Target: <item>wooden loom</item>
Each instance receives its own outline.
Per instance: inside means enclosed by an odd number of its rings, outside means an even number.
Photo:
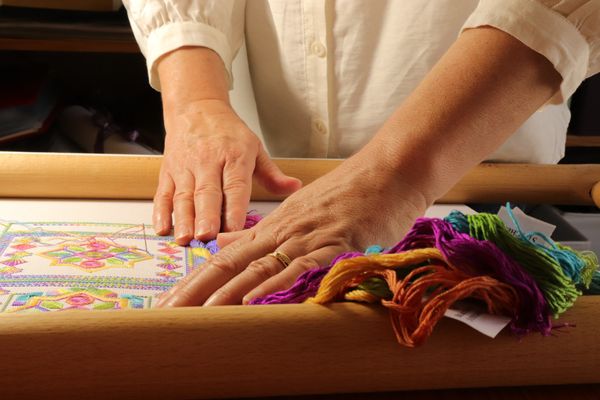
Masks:
[[[0,385],[2,398],[28,398],[32,397],[105,399],[156,398],[204,398],[449,388],[600,383],[600,296],[582,297],[560,320],[576,323],[577,327],[551,337],[531,335],[520,341],[505,332],[492,340],[455,321],[443,319],[424,347],[407,350],[396,343],[386,311],[380,308],[344,303],[326,307],[314,305],[240,306],[85,313],[61,313],[50,315],[3,315],[0,319]],[[3,197],[138,199],[149,199],[153,196],[161,157],[95,156],[5,153],[0,156],[0,183]],[[562,165],[558,166],[487,164],[476,167],[439,202],[512,202],[600,205],[600,165]],[[340,164],[335,160],[276,160],[285,173],[301,178],[306,184]],[[252,193],[255,200],[276,199],[258,188]]]

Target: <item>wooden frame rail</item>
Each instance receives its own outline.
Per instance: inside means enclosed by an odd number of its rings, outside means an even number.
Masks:
[[[48,39],[10,38],[2,37],[0,40],[0,50],[19,51],[63,52],[106,53],[140,53],[139,47],[135,41],[123,41],[100,39]]]
[[[567,135],[566,146],[569,147],[600,147],[600,136],[596,135],[596,136],[572,135]]]
[[[453,320],[442,319],[425,346],[415,349],[400,348],[394,337],[387,312],[380,308],[347,303],[322,306],[307,304],[294,305],[201,307],[97,312],[68,312],[49,315],[20,315],[0,314],[0,383],[3,398],[31,398],[96,399],[210,398],[388,391],[422,389],[600,383],[600,296],[584,296],[558,321],[577,326],[557,330],[551,337],[532,335],[518,339],[503,331],[496,339],[490,339]],[[152,197],[161,160],[157,157],[0,153],[0,197],[22,197],[148,199]],[[562,165],[556,166],[485,164],[474,169],[441,200],[448,202],[518,201],[536,203],[600,204],[600,165]],[[282,170],[308,183],[337,166],[340,160],[276,160]],[[253,194],[255,200],[274,199],[258,187]]]
[[[86,399],[179,399],[339,393],[424,389],[586,383],[600,383],[600,297],[582,297],[574,308],[560,319],[578,325],[548,337],[533,334],[520,340],[505,332],[495,339],[490,339],[455,321],[444,319],[424,346],[416,349],[400,348],[393,334],[387,313],[382,308],[343,303],[327,307],[309,304],[264,306],[228,306],[200,308],[58,313],[42,315],[0,316],[0,339],[3,361],[0,365],[0,382],[3,398],[34,398],[79,399],[84,392]]]
[[[162,157],[156,156],[55,154],[47,153],[10,153],[0,153],[0,185],[3,197],[133,199],[151,199],[154,193]],[[468,173],[457,185],[437,202],[445,203],[486,202],[507,202],[542,203],[550,201],[554,204],[595,204],[600,208],[600,165],[542,165],[520,164],[481,164]],[[274,159],[285,173],[300,178],[306,185],[339,165],[341,160]],[[252,194],[253,200],[280,200],[280,197],[272,195],[256,184]]]

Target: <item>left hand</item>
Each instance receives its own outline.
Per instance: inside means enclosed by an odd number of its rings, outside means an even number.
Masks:
[[[349,251],[363,251],[372,244],[390,245],[401,239],[417,217],[423,215],[427,206],[425,196],[404,180],[399,172],[381,165],[374,153],[362,152],[347,160],[337,168],[289,197],[274,211],[250,230],[219,234],[217,241],[222,250],[208,260],[204,266],[186,277],[170,290],[162,295],[157,306],[224,305],[246,303],[253,299],[291,287],[299,275],[311,268],[328,265],[337,254]],[[276,250],[282,252],[292,260],[287,269],[277,258],[266,255]]]

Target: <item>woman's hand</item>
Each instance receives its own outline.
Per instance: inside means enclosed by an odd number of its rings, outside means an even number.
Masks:
[[[301,187],[301,181],[285,176],[269,158],[257,136],[239,118],[229,104],[227,75],[223,63],[217,54],[208,48],[196,47],[184,47],[167,54],[158,63],[158,72],[161,82],[166,131],[165,154],[159,177],[159,184],[155,195],[153,221],[156,232],[161,235],[170,233],[173,213],[175,218],[175,237],[178,244],[186,246],[193,237],[202,240],[212,239],[221,231],[236,231],[243,227],[250,197],[253,174],[265,188],[277,194],[290,194]]]
[[[218,235],[218,244],[225,247],[215,255],[201,268],[188,276],[176,286],[162,296],[158,306],[178,306],[236,304],[249,301],[253,298],[289,288],[300,274],[311,268],[327,265],[339,253],[354,250],[362,251],[371,244],[390,245],[401,238],[413,223],[414,219],[424,213],[427,203],[423,195],[409,185],[405,184],[398,173],[384,167],[371,155],[364,154],[349,159],[335,170],[297,192],[284,201],[279,207],[250,230]],[[266,255],[276,250],[287,255],[293,262],[286,268],[277,258]]]
[[[277,194],[290,194],[302,185],[299,180],[284,175],[270,159],[257,136],[249,130],[227,103],[219,100],[202,100],[185,105],[180,112],[167,115],[166,122],[167,134],[165,144],[165,153],[160,173],[159,183],[154,200],[154,226],[158,234],[169,234],[172,211],[175,219],[175,237],[178,244],[185,245],[193,238],[207,240],[215,237],[221,230],[230,232],[242,229],[245,220],[251,193],[253,174],[267,190]]]

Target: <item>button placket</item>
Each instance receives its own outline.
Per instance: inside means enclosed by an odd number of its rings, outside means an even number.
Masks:
[[[304,14],[306,67],[309,107],[311,115],[310,128],[311,126],[310,149],[310,157],[327,157],[329,145],[329,136],[328,83],[327,61],[328,51],[325,44],[327,35],[327,25],[325,10],[325,2],[321,0],[305,0]]]

